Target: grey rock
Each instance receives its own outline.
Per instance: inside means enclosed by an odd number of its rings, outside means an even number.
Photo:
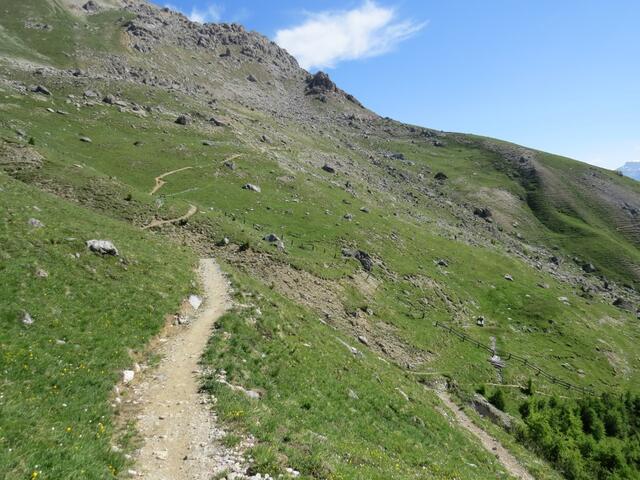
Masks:
[[[475,207],[473,213],[477,216],[487,221],[491,221],[492,213],[490,209],[486,207]]]
[[[478,414],[489,419],[489,420],[507,430],[511,430],[514,423],[512,417],[506,413],[498,409],[494,406],[483,396],[479,394],[475,394],[471,402],[471,405]]]
[[[448,177],[445,173],[441,172],[437,172],[434,177],[436,180],[440,181],[444,181],[448,179]]]
[[[27,326],[33,325],[35,322],[34,320],[28,312],[24,312],[21,321],[22,323]]]
[[[324,164],[326,165],[323,165],[322,170],[326,171],[324,172],[332,173],[332,174],[336,172],[335,168],[332,166],[328,164]]]
[[[591,263],[584,263],[582,266],[582,270],[586,273],[593,273],[597,271],[596,267]]]
[[[617,297],[613,302],[613,305],[623,310],[629,311],[633,311],[633,306],[631,302],[621,297]]]
[[[87,247],[93,252],[98,253],[103,255],[107,255],[118,256],[119,254],[118,250],[112,242],[107,240],[88,240],[86,243]]]
[[[36,228],[43,228],[45,225],[39,220],[34,218],[30,218],[28,221],[28,223],[31,227]]]
[[[185,126],[190,124],[191,122],[191,118],[187,115],[183,114],[183,115],[178,116],[174,123]]]
[[[95,2],[92,0],[87,1],[82,7],[83,10],[90,13],[95,13],[99,11],[100,9],[99,5]]]
[[[249,81],[254,83],[258,81],[257,80],[256,77],[251,74],[250,74],[245,78]]]
[[[44,270],[40,268],[37,268],[35,272],[35,276],[39,278],[48,278],[49,274]]]
[[[51,96],[51,92],[45,87],[41,85],[36,85],[31,88],[31,90],[33,93],[37,93],[49,96]]]
[[[91,138],[84,136],[82,136],[78,138],[81,142],[88,143],[92,143],[92,142]]]
[[[243,189],[253,191],[259,193],[261,192],[261,188],[259,186],[249,183],[247,183],[242,187]]]
[[[513,277],[509,274],[505,274],[504,276],[505,280],[513,282],[514,281]]]

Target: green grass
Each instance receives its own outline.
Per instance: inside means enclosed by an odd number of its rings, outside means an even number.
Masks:
[[[233,311],[220,319],[203,360],[207,367],[226,371],[230,382],[263,392],[261,400],[253,401],[217,382],[213,373],[204,386],[218,398],[217,409],[220,418],[236,429],[250,432],[260,441],[252,451],[256,471],[277,474],[289,467],[299,470],[304,478],[348,479],[365,478],[377,479],[428,478],[508,478],[496,460],[466,435],[450,426],[445,418],[434,409],[439,400],[395,366],[381,360],[364,349],[362,356],[354,356],[340,341],[355,343],[320,322],[316,314],[293,304],[249,277],[234,272],[233,281],[239,300],[245,303],[249,297],[263,313],[256,319],[253,308]],[[411,400],[406,400],[398,389],[402,390]]]
[[[5,75],[23,82],[48,86],[53,97],[20,94],[0,85],[0,137],[17,141],[15,129],[24,130],[45,158],[42,170],[20,173],[17,178],[92,208],[79,208],[2,176],[4,223],[2,268],[8,279],[0,309],[8,326],[1,336],[7,381],[3,385],[0,460],[14,478],[23,478],[37,467],[51,478],[109,475],[108,464],[120,470],[123,458],[108,451],[112,426],[107,397],[130,348],[140,349],[189,288],[194,254],[179,242],[211,254],[214,243],[226,235],[235,244],[249,243],[252,250],[341,287],[335,303],[346,312],[369,306],[375,313],[366,319],[373,328],[387,329],[408,347],[429,354],[420,371],[454,379],[463,396],[497,377],[485,353],[433,326],[435,321],[453,324],[486,344],[495,336],[498,348],[527,357],[553,375],[598,390],[638,388],[640,360],[636,354],[640,328],[635,318],[533,267],[540,245],[566,259],[577,255],[617,282],[634,282],[633,265],[640,263],[637,245],[617,230],[603,203],[575,179],[592,168],[543,153],[539,158],[560,184],[526,184],[500,157],[478,145],[444,137],[444,148],[384,120],[373,122],[368,136],[337,123],[321,127],[325,132],[301,129],[298,123],[221,99],[212,110],[201,98],[125,82],[78,79],[69,82],[7,69]],[[232,272],[238,289],[252,291],[264,315],[252,321],[248,311],[235,311],[220,320],[220,332],[213,337],[205,360],[213,369],[226,369],[233,381],[266,393],[260,402],[250,402],[209,379],[207,386],[217,397],[220,416],[238,429],[252,432],[260,440],[252,453],[261,471],[276,472],[289,465],[310,478],[496,478],[501,470],[488,455],[435,411],[438,401],[419,383],[432,376],[412,375],[361,346],[365,356],[354,358],[335,337],[354,343],[346,331],[335,331],[318,321],[319,312],[296,305],[266,279],[251,279],[238,270]],[[84,66],[92,58],[76,51],[124,53],[118,28],[122,11],[77,18],[46,2],[9,2],[15,14],[0,18],[0,53],[67,68]],[[163,106],[143,118],[104,104],[77,108],[66,100],[89,88],[145,106]],[[343,246],[363,249],[383,263],[372,272],[380,287],[369,293],[360,292],[351,280],[361,266],[339,255]],[[172,46],[173,65],[151,53],[142,57],[130,52],[131,65],[157,64],[162,73],[181,75],[185,64],[205,65],[212,60],[199,51],[193,57]],[[82,242],[89,236],[108,236],[120,246],[127,264],[87,254]],[[200,210],[185,226],[165,227],[160,234],[142,233],[131,225],[182,215],[191,203]],[[271,74],[253,64],[236,71],[224,70],[231,83],[253,72],[263,86]],[[503,372],[505,383],[526,383],[531,371],[509,361]],[[148,195],[157,175],[186,166],[193,168],[174,174],[155,196]],[[24,18],[35,15],[54,26],[51,32],[24,30]],[[306,162],[317,157],[334,159],[341,166],[333,176]],[[471,216],[474,205],[492,208],[495,221],[491,226]],[[268,232],[282,236],[288,249],[281,254],[261,240]],[[638,185],[598,170],[615,187],[638,193]],[[215,128],[200,119],[222,114],[232,119],[232,128]],[[536,473],[547,471],[511,442],[505,433],[502,437]],[[196,120],[189,128],[174,124],[177,113],[190,112]],[[289,141],[261,144],[258,136],[275,131]],[[516,415],[521,392],[507,393],[507,410]],[[29,309],[37,324],[27,329],[18,322],[23,309]],[[319,116],[345,109],[315,101],[314,108]],[[48,226],[32,232],[24,222],[35,215]],[[536,387],[545,394],[567,393],[536,379]],[[247,181],[262,186],[261,195],[241,189]],[[51,271],[47,280],[33,279],[35,267]],[[384,158],[390,152],[403,153],[411,163]],[[224,166],[222,161],[237,153],[235,171]],[[441,185],[432,180],[438,170],[450,177]],[[485,315],[487,327],[476,328],[474,318]],[[29,204],[48,205],[41,213],[28,210]],[[390,172],[405,175],[406,181],[390,181]],[[224,442],[236,444],[239,434],[233,431]],[[400,128],[393,138],[381,132],[386,128]],[[434,265],[437,259],[447,259],[448,267]],[[92,138],[90,145],[79,141],[80,135]],[[406,403],[396,388],[411,396]],[[70,114],[47,113],[46,107]],[[346,148],[347,141],[364,151]],[[566,295],[570,306],[557,300]]]
[[[0,242],[2,246],[0,269],[3,285],[0,297],[0,368],[2,375],[0,386],[0,469],[7,480],[29,478],[35,471],[41,479],[101,479],[114,476],[126,463],[122,454],[110,451],[112,443],[117,441],[109,398],[122,369],[133,365],[129,351],[140,351],[164,323],[165,314],[174,312],[189,290],[193,275],[194,256],[185,249],[169,244],[126,224],[74,205],[15,181],[0,172]],[[84,241],[95,238],[109,238],[120,249],[120,257],[103,257],[87,251]],[[46,227],[35,229],[26,223],[32,216],[44,223]],[[28,327],[21,322],[24,312],[28,312],[36,322]],[[37,269],[47,271],[48,278],[36,277]]]

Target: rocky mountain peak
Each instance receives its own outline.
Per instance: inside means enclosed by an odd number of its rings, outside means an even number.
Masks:
[[[628,162],[617,170],[623,175],[640,181],[640,162]]]

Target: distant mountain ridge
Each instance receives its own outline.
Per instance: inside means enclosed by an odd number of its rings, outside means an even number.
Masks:
[[[640,162],[628,162],[617,170],[625,176],[626,176],[634,179],[640,181]]]

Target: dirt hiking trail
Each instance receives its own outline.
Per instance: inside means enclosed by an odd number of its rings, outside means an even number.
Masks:
[[[155,185],[151,191],[150,190],[150,195],[154,195],[166,182],[164,179],[164,177],[180,172],[186,170],[194,168],[190,166],[187,166],[182,168],[170,171],[163,174],[157,177],[155,177]]]
[[[180,327],[180,332],[166,340],[160,349],[163,357],[158,367],[153,369],[135,391],[142,408],[138,415],[138,429],[145,443],[137,454],[136,468],[137,476],[150,480],[210,480],[216,473],[244,463],[241,454],[220,445],[220,440],[226,433],[216,425],[216,418],[210,407],[208,396],[199,393],[198,362],[210,336],[214,323],[226,310],[230,304],[227,281],[213,260],[207,259],[200,262],[199,272],[204,286],[205,299],[192,322],[187,327]]]
[[[520,480],[536,480],[518,461],[512,454],[503,447],[501,443],[479,427],[461,410],[459,406],[452,401],[447,392],[440,389],[434,389],[434,391],[440,399],[453,414],[455,419],[460,426],[468,431],[478,438],[485,449],[492,454],[496,455],[497,459],[505,468],[509,474]]]
[[[142,227],[142,229],[146,229],[155,228],[168,224],[175,223],[179,222],[183,220],[186,220],[192,216],[197,212],[197,207],[190,204],[189,210],[183,215],[179,217],[173,219],[165,220],[155,220],[151,221],[148,225]]]

